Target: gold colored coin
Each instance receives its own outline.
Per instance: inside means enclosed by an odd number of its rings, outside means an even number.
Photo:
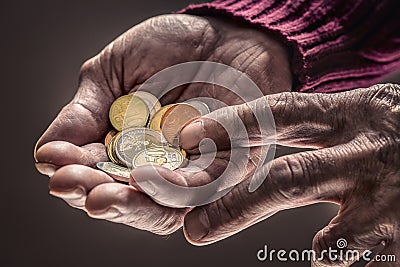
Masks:
[[[149,128],[158,132],[161,132],[161,122],[163,115],[169,110],[167,109],[173,108],[171,107],[178,105],[176,104],[170,104],[161,108],[154,116],[151,121],[149,125]]]
[[[153,118],[157,111],[161,109],[161,105],[157,98],[153,95],[152,94],[145,91],[136,91],[134,94],[134,96],[136,96],[143,100],[147,106],[149,111],[149,122],[150,122],[152,118]]]
[[[131,95],[124,95],[115,100],[111,106],[109,112],[109,116],[111,123],[116,130],[120,131],[124,128],[135,127],[142,127],[146,125],[149,116],[149,112],[146,103],[138,97]]]
[[[121,165],[124,165],[118,158],[115,152],[115,142],[117,139],[121,134],[121,132],[120,132],[114,136],[111,140],[107,147],[107,152],[108,156],[113,163]]]
[[[163,135],[167,141],[171,144],[175,146],[179,145],[178,135],[181,130],[187,123],[189,121],[201,116],[201,112],[194,107],[188,104],[181,103],[174,106],[168,109],[162,117],[160,125],[161,130]]]
[[[187,152],[183,149],[181,149],[182,156],[185,158],[187,157]]]
[[[180,150],[178,149],[167,146],[161,147],[163,146],[150,146],[145,149],[140,151],[133,159],[132,164],[134,169],[135,168],[146,165],[157,165],[172,170],[174,170],[180,167],[184,161],[184,158]]]
[[[114,156],[112,142],[110,142],[109,146],[107,148],[107,154],[110,160],[114,163],[119,164],[119,163]]]

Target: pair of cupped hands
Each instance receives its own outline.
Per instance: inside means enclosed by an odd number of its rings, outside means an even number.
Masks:
[[[106,47],[101,53],[84,63],[81,69],[78,91],[72,101],[64,107],[39,140],[35,152],[36,167],[42,173],[50,176],[50,193],[65,200],[70,206],[84,210],[89,216],[120,223],[162,235],[173,233],[183,226],[184,235],[190,243],[198,245],[208,244],[230,236],[282,210],[323,202],[332,202],[340,205],[339,213],[326,227],[318,232],[313,241],[313,248],[317,253],[330,247],[335,248],[337,239],[344,238],[349,242],[347,248],[362,251],[384,244],[383,254],[396,254],[400,259],[400,204],[400,87],[392,84],[381,85],[334,94],[308,94],[291,92],[292,78],[287,49],[272,34],[250,26],[219,18],[182,15],[167,15],[152,18],[130,29]],[[216,110],[207,116],[213,119],[200,118],[186,126],[180,133],[180,145],[194,158],[199,156],[199,145],[204,138],[211,138],[217,146],[216,160],[207,168],[199,172],[171,171],[158,167],[158,172],[167,179],[188,186],[197,186],[213,181],[226,167],[231,149],[241,149],[230,144],[225,131],[218,123],[234,125],[242,121],[246,127],[250,142],[250,154],[244,171],[234,179],[237,184],[227,195],[209,204],[192,208],[172,208],[158,204],[148,195],[125,184],[118,183],[105,173],[95,168],[97,162],[108,161],[106,150],[102,142],[109,129],[108,111],[111,104],[117,97],[133,92],[147,79],[162,69],[187,61],[211,61],[223,63],[244,72],[259,86],[265,97],[243,104],[237,95],[222,88],[215,89],[211,84],[190,84],[168,93],[161,100],[163,105],[203,96],[224,101],[229,106]],[[272,161],[269,174],[258,189],[252,193],[248,191],[249,179],[257,167],[260,154],[260,126],[255,119],[266,111],[267,104],[274,117],[276,128],[276,143],[283,146],[311,147],[315,149],[278,157]],[[144,166],[133,170],[132,176],[143,178],[153,175],[152,168]],[[324,261],[326,265],[348,265],[352,262]]]

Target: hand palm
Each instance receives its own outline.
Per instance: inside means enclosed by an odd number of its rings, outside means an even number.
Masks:
[[[110,127],[108,116],[109,107],[116,97],[136,90],[147,79],[160,70],[182,62],[203,60],[223,63],[231,66],[249,75],[265,94],[269,94],[289,90],[291,86],[291,79],[286,52],[271,36],[257,29],[235,25],[230,22],[212,18],[202,18],[184,15],[168,15],[150,19],[129,30],[105,48],[100,54],[89,60],[82,66],[79,89],[73,100],[64,108],[37,143],[38,150],[36,156],[38,171],[51,175],[50,186],[51,193],[64,199],[72,206],[84,209],[93,217],[105,218],[157,233],[166,234],[174,231],[181,226],[186,209],[175,209],[159,206],[145,195],[125,185],[116,183],[106,174],[91,168],[99,161],[107,160],[104,146],[101,142]],[[237,96],[225,89],[205,84],[191,84],[177,89],[161,98],[162,104],[182,101],[195,97],[210,97],[220,100],[228,105],[233,105],[241,102]],[[145,216],[138,217],[142,212],[147,212]],[[222,161],[226,155],[222,153]]]

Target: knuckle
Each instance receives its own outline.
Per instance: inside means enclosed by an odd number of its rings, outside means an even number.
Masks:
[[[232,198],[232,191],[224,197],[211,204],[204,209],[206,214],[207,214],[210,225],[211,230],[210,235],[212,235],[218,232],[222,231],[222,230],[226,224],[232,224],[239,219],[240,216],[237,210],[231,210],[230,205],[227,200],[226,201],[226,197]],[[231,202],[230,198],[229,202]]]
[[[165,29],[170,29],[169,34],[179,40],[184,44],[194,49],[201,54],[206,46],[210,46],[216,43],[218,33],[212,26],[208,19],[196,16],[185,14],[169,14],[165,15],[161,15],[150,18],[143,23],[146,29],[151,29],[156,36],[164,36],[166,31]]]
[[[367,140],[376,155],[377,159],[387,167],[394,167],[398,169],[400,162],[400,85],[387,83],[389,84],[379,84],[372,86],[362,98],[361,104],[366,106],[363,108],[367,110],[363,117],[366,118],[366,126],[367,130],[362,134]]]
[[[237,224],[242,222],[250,217],[258,214],[253,212],[252,212],[250,203],[248,203],[249,199],[245,196],[244,191],[247,192],[245,186],[239,186],[234,188],[231,192],[229,192],[227,196],[220,199],[217,203],[218,210],[221,215],[223,215],[221,218],[225,220],[231,225]]]
[[[207,233],[201,237],[201,243],[223,239],[231,235],[236,231],[243,228],[256,217],[260,217],[264,211],[252,203],[249,206],[249,198],[246,198],[236,187],[222,198],[203,207],[204,212],[207,222]]]
[[[315,181],[312,179],[315,177],[321,178],[323,173],[320,167],[323,163],[323,157],[318,156],[314,153],[303,152],[293,156],[288,156],[279,158],[276,165],[271,168],[270,173],[272,183],[276,185],[278,191],[283,198],[292,202],[301,202],[307,199],[308,196],[312,196],[316,187]]]
[[[171,211],[170,213],[166,213],[161,216],[158,220],[155,220],[153,224],[149,227],[149,231],[159,235],[166,235],[171,234],[178,230],[179,228],[183,226],[183,224],[184,212],[177,210],[179,211]]]
[[[400,157],[400,140],[397,134],[393,133],[377,132],[379,133],[370,132],[360,134],[358,139],[353,143],[359,147],[359,153],[365,156],[365,163],[367,163],[364,167],[364,173],[367,169],[371,175],[377,175],[376,178],[380,180],[384,177],[388,183],[393,175],[398,177],[399,173]]]
[[[325,232],[327,228],[326,226],[325,228],[321,230],[314,236],[313,241],[313,248],[317,254],[321,254],[321,252],[328,249],[332,244],[331,240]]]
[[[205,116],[205,118],[209,119],[206,127],[207,135],[213,136],[218,132],[218,136],[222,136],[228,138],[233,144],[240,143],[241,138],[247,136],[243,123],[238,116],[239,116],[237,107],[226,107],[217,110]]]
[[[313,250],[315,251],[316,255],[314,262],[314,266],[348,266],[349,264],[342,258],[329,255],[325,252],[338,249],[343,249],[340,247],[338,247],[338,242],[341,241],[341,237],[336,230],[336,226],[328,225],[323,229],[318,232],[315,236],[313,240]],[[343,242],[346,242],[345,239],[343,239]],[[345,245],[347,246],[347,242]]]
[[[270,171],[271,182],[277,187],[277,192],[281,195],[283,199],[291,202],[295,201],[304,193],[305,189],[302,183],[301,184],[301,179],[297,179],[297,177],[302,177],[304,173],[300,166],[300,163],[295,159],[288,157],[283,157],[277,160],[277,164],[273,165]]]
[[[380,106],[384,105],[390,107],[390,108],[394,107],[398,107],[400,104],[400,85],[396,84],[386,83],[388,84],[378,84],[371,87],[371,92],[372,96],[370,98],[370,103],[373,104]]]
[[[395,231],[395,225],[392,223],[377,223],[374,228],[373,231],[374,231],[373,234],[377,237],[382,240],[393,240]]]
[[[259,110],[260,108],[256,106],[252,105],[254,103],[249,104],[245,103],[234,107],[235,114],[231,116],[235,118],[235,124],[236,129],[242,129],[246,131],[237,135],[248,136],[250,139],[254,139],[260,136],[260,127],[265,127],[265,125],[259,125],[260,121],[258,120],[263,116],[260,114],[265,114],[265,109]],[[241,125],[243,121],[245,130]],[[259,103],[257,100],[255,104]]]
[[[91,59],[88,59],[81,65],[80,70],[80,75],[83,76],[88,73],[93,69],[95,60],[94,58],[89,58]]]
[[[368,104],[372,111],[372,115],[376,114],[379,116],[379,120],[376,121],[381,123],[377,126],[381,129],[385,131],[393,132],[394,131],[398,132],[400,125],[400,85],[392,84],[379,84],[372,87],[369,95]],[[377,118],[374,115],[373,118]]]
[[[119,209],[123,211],[124,215],[121,223],[125,224],[132,227],[150,232],[159,235],[166,235],[171,234],[179,229],[183,224],[183,219],[188,210],[184,209],[178,209],[155,207],[151,213],[148,212],[149,200],[143,196],[135,196],[131,195],[126,197],[124,201],[119,204]],[[138,203],[138,197],[141,199]],[[137,200],[132,200],[133,197]]]
[[[241,207],[242,205],[234,207],[232,206],[233,201],[224,197],[212,203],[207,205],[204,209],[207,219],[209,225],[208,226],[207,232],[201,239],[202,242],[208,242],[212,240],[217,240],[222,239],[230,235],[242,225],[246,218],[243,214]],[[230,193],[225,196],[231,196]]]
[[[270,106],[273,112],[275,117],[281,117],[289,113],[285,112],[289,107],[294,107],[295,102],[294,99],[295,94],[294,93],[284,92],[286,93],[281,93],[276,95],[270,96],[272,97],[266,96],[270,103]]]

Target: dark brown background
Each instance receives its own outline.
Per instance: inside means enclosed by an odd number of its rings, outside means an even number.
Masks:
[[[194,247],[186,242],[180,231],[165,238],[121,225],[89,218],[81,211],[70,208],[63,201],[48,195],[48,178],[36,172],[32,156],[33,144],[63,105],[69,101],[75,92],[80,65],[88,58],[99,52],[105,45],[127,29],[149,17],[178,10],[193,1],[164,0],[128,1],[92,1],[12,1],[0,4],[1,43],[1,116],[2,120],[1,157],[1,183],[0,187],[1,205],[0,266],[163,266],[248,266],[308,266],[307,263],[262,263],[257,261],[256,252],[266,244],[272,249],[310,249],[312,236],[330,220],[337,210],[337,206],[324,204],[283,212],[224,241],[205,247]]]

